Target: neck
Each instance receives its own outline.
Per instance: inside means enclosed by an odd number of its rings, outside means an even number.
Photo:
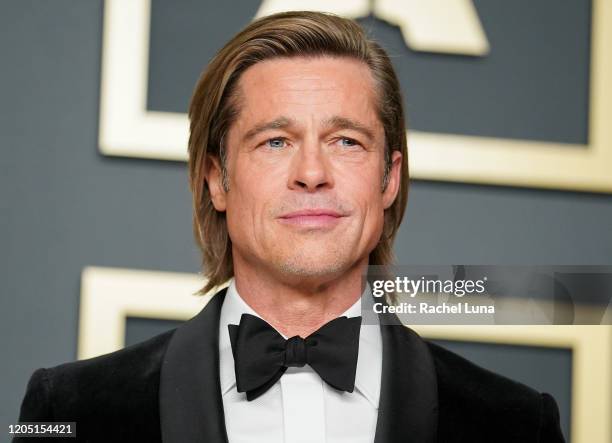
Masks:
[[[234,275],[236,288],[241,297],[253,310],[278,331],[287,337],[297,336],[306,337],[326,323],[336,318],[352,306],[360,297],[363,291],[362,276],[367,267],[368,257],[366,257],[340,276],[295,277],[282,280],[261,270],[246,266],[238,260],[234,260]]]

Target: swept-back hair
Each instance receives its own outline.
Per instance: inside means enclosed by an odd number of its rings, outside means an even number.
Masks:
[[[233,276],[232,244],[228,234],[225,212],[219,212],[213,206],[205,176],[209,156],[217,157],[221,163],[224,186],[227,186],[225,136],[238,114],[237,83],[242,73],[251,66],[264,60],[282,57],[301,57],[320,56],[349,57],[364,62],[369,68],[374,79],[377,98],[376,109],[385,131],[385,164],[382,189],[386,188],[391,162],[391,151],[396,150],[402,153],[400,190],[393,204],[385,210],[383,231],[379,242],[369,255],[369,265],[390,265],[394,260],[392,245],[406,207],[408,191],[408,163],[405,120],[400,86],[388,55],[377,43],[370,39],[355,21],[327,13],[296,11],[275,14],[253,21],[228,42],[212,59],[198,80],[189,106],[190,134],[188,147],[190,185],[193,196],[193,225],[195,238],[202,251],[203,274],[209,280],[199,293],[205,293]]]

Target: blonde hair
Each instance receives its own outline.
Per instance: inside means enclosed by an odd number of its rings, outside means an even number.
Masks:
[[[202,251],[202,269],[208,283],[198,292],[203,294],[233,277],[232,247],[227,228],[225,212],[219,212],[213,207],[205,177],[208,155],[217,157],[221,163],[224,189],[228,190],[224,138],[239,112],[237,84],[241,74],[249,67],[261,61],[279,57],[328,56],[350,57],[366,63],[374,78],[377,91],[377,112],[385,131],[385,164],[382,188],[386,188],[391,162],[391,150],[402,152],[400,191],[393,204],[385,210],[383,231],[378,245],[370,252],[369,265],[390,265],[394,260],[392,245],[406,207],[408,191],[408,164],[405,121],[400,86],[388,55],[377,43],[369,39],[363,30],[355,21],[325,13],[301,11],[293,11],[266,16],[249,24],[225,45],[210,62],[198,80],[189,106],[190,134],[188,147],[189,155],[189,176],[193,199],[193,225],[195,238]]]

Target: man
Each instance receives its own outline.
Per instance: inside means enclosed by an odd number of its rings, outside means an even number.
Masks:
[[[374,325],[361,324],[361,301],[370,299],[370,287],[361,283],[368,266],[391,264],[393,241],[407,202],[408,174],[405,122],[399,85],[387,54],[352,21],[321,13],[293,12],[265,17],[248,25],[217,54],[199,80],[190,107],[189,165],[194,207],[194,230],[204,256],[205,292],[229,280],[229,287],[218,292],[199,314],[181,327],[120,351],[100,357],[34,372],[21,408],[21,421],[76,421],[80,441],[253,442],[562,442],[555,399],[485,370],[417,336],[393,317]]]

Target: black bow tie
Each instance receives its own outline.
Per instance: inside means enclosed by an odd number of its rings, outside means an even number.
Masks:
[[[242,314],[239,325],[228,325],[235,365],[236,382],[238,392],[246,392],[249,402],[267,391],[281,377],[288,367],[301,367],[308,363],[326,383],[339,390],[353,392],[358,354],[361,317],[339,317],[327,323],[306,338],[295,336],[286,340],[271,326],[261,318],[248,314]]]

